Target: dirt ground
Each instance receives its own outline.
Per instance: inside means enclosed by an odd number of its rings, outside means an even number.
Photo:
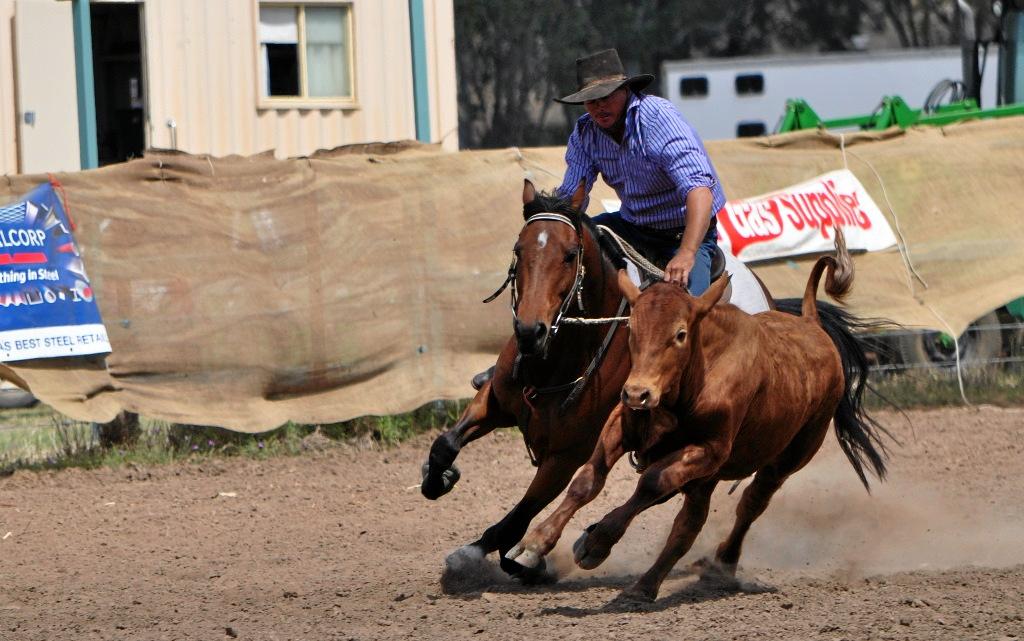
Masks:
[[[680,498],[642,514],[602,568],[592,573],[571,572],[557,584],[533,588],[508,581],[487,567],[475,570],[464,594],[445,594],[438,583],[446,553],[475,538],[513,504],[533,473],[517,435],[505,431],[467,447],[459,461],[464,478],[454,492],[435,503],[422,498],[416,485],[430,435],[388,451],[333,446],[302,457],[258,461],[233,459],[153,468],[16,474],[0,481],[0,638],[4,640],[155,639],[603,639],[1020,639],[1024,630],[1024,410],[984,408],[915,412],[880,416],[904,444],[894,451],[890,481],[865,494],[831,436],[819,456],[785,486],[751,533],[741,561],[742,591],[727,591],[679,571],[670,577],[654,605],[619,605],[614,597],[655,558]],[[571,566],[569,550],[579,531],[630,493],[636,475],[624,464],[614,474],[603,497],[579,513],[553,557],[560,568]],[[729,525],[735,498],[719,488],[710,520],[688,561],[711,549]]]

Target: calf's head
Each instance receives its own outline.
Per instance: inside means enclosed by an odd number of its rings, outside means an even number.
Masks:
[[[699,297],[694,297],[677,285],[661,282],[651,285],[642,292],[631,282],[624,270],[619,272],[619,285],[631,306],[629,346],[633,368],[622,390],[622,403],[633,409],[648,410],[675,403],[679,397],[681,382],[685,368],[689,366],[694,348],[699,350],[699,326],[701,322],[721,298],[729,282],[729,275],[724,275]]]

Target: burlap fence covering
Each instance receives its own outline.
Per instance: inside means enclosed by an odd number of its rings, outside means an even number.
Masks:
[[[0,365],[0,375],[23,385],[57,410],[80,420],[107,421],[122,409],[165,420],[261,431],[290,420],[315,423],[408,410],[430,400],[470,396],[469,377],[490,364],[512,328],[506,298],[486,306],[479,302],[502,282],[521,223],[521,180],[527,171],[543,189],[557,185],[563,169],[562,148],[445,153],[426,147],[392,145],[343,150],[283,162],[268,155],[216,159],[163,152],[104,169],[61,175],[84,256],[114,351],[107,357],[40,360]],[[861,315],[888,317],[905,324],[961,332],[974,318],[1024,294],[1024,118],[846,137],[847,163],[891,218],[877,173],[882,178],[913,263],[926,285],[911,277],[898,250],[856,257],[857,277],[850,309]],[[784,187],[843,166],[838,136],[811,132],[759,139],[712,142],[707,145],[730,197],[750,196]],[[799,296],[805,286],[810,258],[756,267],[776,297]],[[7,203],[46,179],[40,176],[15,176],[0,181],[0,195]],[[601,183],[591,202],[592,214],[612,192]]]

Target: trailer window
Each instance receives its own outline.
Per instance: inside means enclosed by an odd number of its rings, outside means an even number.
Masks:
[[[765,135],[767,131],[765,123],[760,121],[742,121],[737,124],[736,136],[740,138],[745,137],[755,137]]]
[[[737,95],[750,95],[763,94],[764,90],[764,78],[762,73],[753,73],[751,74],[738,74],[735,79],[735,87]]]
[[[709,84],[707,78],[703,76],[693,76],[691,77],[683,77],[680,81],[680,94],[682,98],[693,98],[704,97],[708,95]]]

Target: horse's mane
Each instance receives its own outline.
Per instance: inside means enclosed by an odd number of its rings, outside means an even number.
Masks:
[[[583,226],[587,229],[600,248],[602,256],[607,261],[616,269],[621,269],[625,268],[624,258],[620,249],[606,238],[604,234],[599,233],[597,226],[588,215],[573,207],[569,198],[557,192],[538,192],[531,202],[524,204],[524,220],[541,213],[555,213],[567,216],[582,233]]]

